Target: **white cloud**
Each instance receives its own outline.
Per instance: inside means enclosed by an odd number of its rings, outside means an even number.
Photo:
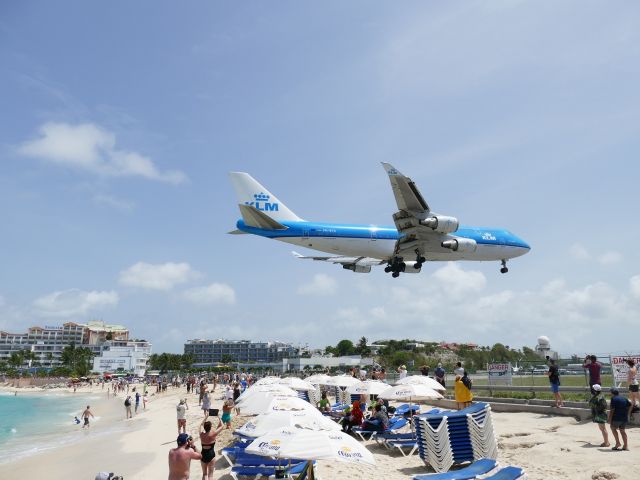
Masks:
[[[640,275],[636,275],[630,278],[630,290],[633,297],[637,299],[640,299]]]
[[[77,289],[71,289],[63,291],[57,291],[39,298],[32,303],[36,314],[42,316],[62,317],[81,316],[87,315],[90,312],[117,305],[119,300],[118,294],[114,291],[85,291]]]
[[[93,201],[99,204],[104,205],[120,210],[124,211],[129,212],[133,210],[134,206],[133,202],[125,200],[109,195],[99,194],[93,195]]]
[[[159,171],[152,160],[136,152],[117,149],[115,134],[92,123],[88,123],[73,125],[65,123],[56,123],[50,122],[42,125],[39,130],[40,137],[26,142],[19,146],[18,152],[25,156],[41,159],[48,162],[85,171],[104,176],[139,176],[144,178],[176,184],[184,181],[188,178],[183,172],[175,170]]]
[[[619,252],[613,251],[609,251],[604,253],[598,257],[598,262],[603,265],[612,265],[618,263],[622,260],[622,256]]]
[[[569,252],[571,256],[577,259],[581,260],[585,260],[590,258],[590,255],[588,251],[583,245],[577,243],[573,245],[569,248]]]
[[[297,290],[298,294],[305,295],[317,295],[319,296],[336,294],[338,285],[335,279],[325,274],[315,274],[311,283],[301,285]]]
[[[200,275],[197,271],[193,270],[188,263],[174,263],[170,262],[162,264],[151,264],[142,262],[138,262],[120,273],[119,283],[126,286],[155,290],[170,290],[176,286],[198,278]]]
[[[192,303],[199,305],[207,305],[224,303],[227,304],[234,304],[236,301],[236,295],[234,289],[229,285],[221,283],[213,283],[207,286],[197,287],[187,290],[182,293],[182,298]]]
[[[433,273],[432,277],[442,285],[448,295],[455,297],[463,296],[472,293],[478,292],[484,289],[486,285],[486,278],[481,272],[475,271],[467,271],[462,269],[458,263],[448,262],[445,266],[440,268]]]

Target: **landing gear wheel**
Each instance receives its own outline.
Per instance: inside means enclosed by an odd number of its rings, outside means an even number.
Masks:
[[[422,268],[422,263],[420,262],[414,264],[414,269],[418,270]]]
[[[384,270],[386,274],[387,273],[390,273],[392,271],[392,267],[390,266],[386,266]]]
[[[397,272],[393,272],[392,275],[392,277],[395,278],[399,277],[399,275],[400,273],[396,271]]]
[[[425,261],[426,263],[426,258],[422,256],[420,256],[417,258],[417,262],[420,264],[424,263]]]
[[[501,273],[504,274],[508,272],[508,269],[506,265],[507,261],[503,259],[502,261],[501,259],[502,268],[500,270]]]

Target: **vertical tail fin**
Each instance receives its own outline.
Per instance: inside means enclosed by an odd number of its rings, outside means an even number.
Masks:
[[[257,181],[247,173],[241,172],[230,172],[231,181],[241,205],[249,205],[254,207],[276,221],[304,221],[289,209],[289,208]]]

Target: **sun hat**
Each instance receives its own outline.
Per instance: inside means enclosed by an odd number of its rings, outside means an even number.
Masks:
[[[186,444],[189,438],[189,435],[185,433],[180,433],[177,438],[177,442],[178,446]]]
[[[600,384],[595,384],[591,386],[594,391],[598,391],[598,392],[602,390],[602,388]]]

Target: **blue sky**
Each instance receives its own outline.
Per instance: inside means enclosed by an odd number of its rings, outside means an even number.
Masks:
[[[226,337],[299,342],[321,347],[344,338],[405,338],[532,346],[542,333],[564,354],[636,352],[640,312],[639,227],[637,223],[640,131],[640,5],[622,1],[615,10],[596,2],[241,2],[71,2],[4,2],[0,8],[0,84],[3,114],[0,123],[0,212],[3,226],[0,247],[0,330],[23,331],[27,326],[96,319],[129,325],[135,336],[153,340],[156,351],[181,351],[185,339]],[[413,178],[434,210],[460,218],[463,224],[506,227],[532,244],[531,254],[511,262],[508,275],[500,275],[498,263],[430,264],[420,274],[393,279],[379,270],[366,276],[292,258],[288,245],[259,238],[229,236],[239,215],[227,172],[237,170],[250,172],[299,215],[311,220],[390,225],[396,207],[381,162],[388,161]]]

